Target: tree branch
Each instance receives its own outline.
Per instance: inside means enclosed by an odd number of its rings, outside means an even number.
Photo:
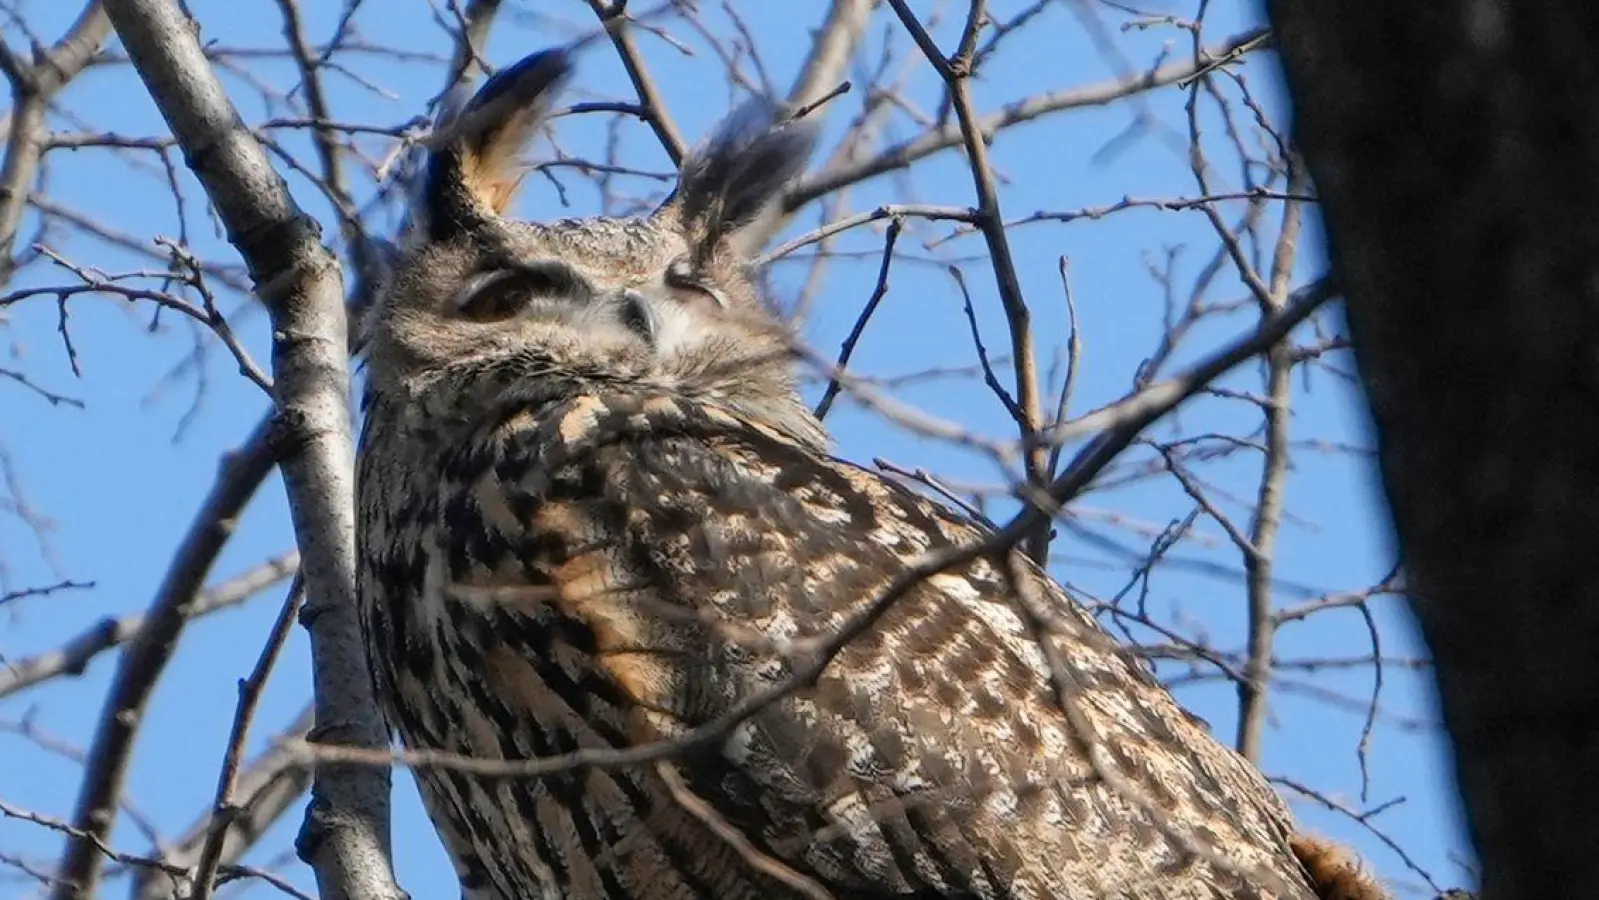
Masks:
[[[207,193],[231,241],[243,257],[273,324],[273,363],[281,460],[308,596],[302,619],[310,633],[315,674],[317,739],[367,748],[387,747],[388,735],[375,706],[357,619],[354,570],[353,451],[349,422],[348,346],[341,273],[314,220],[301,211],[223,91],[198,42],[193,24],[173,0],[107,0],[106,8],[131,59]],[[389,855],[389,776],[384,770],[334,768],[319,771],[298,849],[316,871],[320,895],[331,900],[395,900],[403,896],[393,879]]]
[[[1592,551],[1599,520],[1599,416],[1594,365],[1599,356],[1599,130],[1598,8],[1587,2],[1456,0],[1417,5],[1319,4],[1269,0],[1295,110],[1296,137],[1321,195],[1333,264],[1346,296],[1351,335],[1374,421],[1383,484],[1406,569],[1407,593],[1431,653],[1470,833],[1482,863],[1484,900],[1588,897],[1593,850],[1599,843],[1599,659],[1592,642],[1599,629],[1599,570]]]
[[[239,801],[240,768],[245,744],[267,681],[287,640],[304,597],[302,579],[297,576],[292,585],[251,674],[238,682],[238,701],[220,774],[208,835],[202,844],[195,868],[189,900],[209,900],[216,887],[215,880],[221,864],[230,825],[235,817],[247,811],[248,807]]]
[[[604,27],[634,87],[638,97],[641,116],[655,134],[674,167],[680,166],[686,150],[686,144],[669,113],[651,75],[645,65],[628,25],[625,0],[586,0]]]
[[[1152,89],[1186,80],[1218,60],[1268,46],[1266,29],[1252,29],[1229,37],[1200,57],[1161,65],[1139,74],[1040,94],[1008,105],[999,112],[980,118],[976,125],[988,137],[1001,130],[1057,112],[1106,104]],[[958,121],[951,120],[930,128],[914,138],[891,146],[863,160],[846,162],[806,176],[785,195],[783,209],[789,212],[846,186],[904,168],[933,153],[963,144],[963,133]]]
[[[0,56],[0,69],[10,82],[13,105],[9,122],[4,161],[0,166],[0,284],[10,279],[14,265],[13,257],[17,234],[30,195],[34,189],[44,145],[47,114],[56,95],[81,72],[109,34],[110,22],[98,0],[86,5],[65,36],[32,65],[23,62],[7,49]]]
[[[1030,445],[1022,458],[1027,480],[1041,488],[1049,480],[1047,448],[1033,440],[1042,424],[1042,409],[1029,308],[1024,297],[1007,235],[985,137],[972,101],[970,87],[977,36],[986,19],[986,2],[973,0],[957,52],[946,60],[904,0],[889,0],[901,21],[945,83],[955,111],[977,201],[976,225],[983,234],[999,298],[1006,316],[1011,343],[1015,401],[1010,410],[1024,444]],[[1051,529],[1046,524],[1027,539],[1027,554],[1042,566],[1047,560]]]
[[[95,897],[105,843],[110,836],[134,743],[152,693],[201,597],[200,588],[231,533],[236,519],[272,468],[274,457],[268,437],[272,420],[264,419],[243,447],[225,459],[222,472],[185,536],[140,627],[123,652],[91,743],[73,819],[74,834],[68,838],[57,873],[53,900]]]
[[[876,0],[834,0],[823,23],[815,33],[808,53],[787,99],[793,105],[802,106],[818,101],[841,82],[863,36]]]
[[[82,675],[93,658],[140,635],[149,619],[149,613],[139,613],[120,618],[107,618],[86,629],[56,649],[47,651],[0,666],[0,699],[56,677]],[[202,592],[187,609],[187,618],[191,621],[217,611],[237,606],[273,584],[292,576],[298,569],[298,554],[292,552],[269,560]]]
[[[239,810],[224,823],[220,859],[224,867],[235,865],[256,842],[310,788],[311,772],[296,764],[292,745],[305,737],[313,723],[313,709],[308,705],[291,723],[274,737],[265,751],[247,765],[236,781],[236,794],[245,798],[239,805]],[[196,866],[208,840],[212,840],[217,825],[208,806],[163,855],[164,862],[187,873]],[[135,880],[133,895],[137,900],[171,900],[189,889],[188,877],[171,877],[170,869],[145,871]]]
[[[1245,679],[1239,682],[1240,710],[1236,749],[1257,766],[1261,760],[1263,727],[1266,715],[1276,621],[1273,617],[1272,584],[1278,533],[1284,510],[1286,484],[1290,461],[1290,435],[1292,404],[1293,347],[1288,341],[1280,341],[1265,353],[1267,391],[1262,407],[1265,420],[1265,452],[1244,560],[1247,584],[1247,656],[1244,668]],[[1303,204],[1291,200],[1284,206],[1282,223],[1277,240],[1264,315],[1277,315],[1287,299],[1303,219]],[[1305,187],[1300,165],[1290,158],[1289,194],[1294,194]]]

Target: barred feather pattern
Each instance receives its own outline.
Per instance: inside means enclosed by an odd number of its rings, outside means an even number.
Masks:
[[[755,713],[714,744],[654,765],[579,768],[540,778],[486,777],[434,766],[417,771],[425,804],[452,856],[468,898],[779,900],[824,891],[837,898],[1095,898],[1311,900],[1315,895],[1288,845],[1293,824],[1281,801],[1249,763],[1222,745],[1051,579],[1027,563],[1023,578],[1048,603],[1053,635],[1102,756],[1141,797],[1107,785],[1063,715],[1047,663],[1018,609],[1004,559],[989,554],[921,581],[840,654],[814,683]],[[389,723],[406,746],[509,761],[673,739],[779,682],[925,553],[983,540],[981,527],[894,482],[706,399],[621,387],[507,396],[498,406],[453,419],[424,415],[402,395],[370,397],[360,453],[360,597],[373,674]],[[1174,833],[1215,851],[1201,856]],[[1274,893],[1254,872],[1292,890]]]

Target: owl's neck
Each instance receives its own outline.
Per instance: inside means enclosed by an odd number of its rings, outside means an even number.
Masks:
[[[681,401],[684,408],[718,412],[730,418],[777,433],[816,452],[826,453],[830,441],[826,431],[797,394],[777,384],[756,380],[742,384],[686,384],[668,380],[591,377],[553,373],[548,377],[520,379],[511,384],[495,383],[491,378],[464,390],[462,383],[409,386],[410,390],[374,391],[369,387],[362,400],[368,427],[403,434],[412,448],[457,446],[514,419],[541,421],[590,398],[608,406],[643,404],[655,399]]]

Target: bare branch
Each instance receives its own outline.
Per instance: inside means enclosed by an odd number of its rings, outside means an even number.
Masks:
[[[83,674],[93,658],[138,636],[149,619],[148,612],[119,618],[105,618],[55,649],[0,666],[0,699],[58,676],[77,676]],[[292,576],[298,567],[298,553],[289,553],[269,560],[201,593],[187,609],[187,617],[191,621],[217,611],[237,606],[273,584]]]
[[[310,786],[311,773],[297,763],[288,745],[304,739],[313,723],[313,708],[309,704],[295,719],[269,742],[269,748],[248,764],[236,779],[236,793],[244,799],[222,828],[214,828],[212,810],[208,807],[163,854],[165,861],[184,874],[175,878],[169,869],[147,871],[135,880],[135,900],[173,900],[192,883],[190,875],[199,861],[202,851],[219,829],[222,834],[222,847],[219,856],[224,870],[236,864],[270,827],[289,811]]]
[[[203,844],[196,864],[190,900],[206,900],[211,896],[232,819],[247,809],[237,801],[238,783],[245,742],[267,680],[286,642],[304,597],[302,577],[297,576],[292,584],[255,665],[249,675],[238,683],[239,697],[219,777],[209,834]]]
[[[54,818],[17,807],[0,800],[0,817],[25,821],[65,835],[70,841],[86,843],[93,847],[97,853],[107,859],[127,866],[163,872],[172,875],[182,875],[183,871],[162,860],[116,850],[92,833],[81,830]],[[263,881],[296,900],[314,900],[277,875],[248,866],[228,866],[222,873],[230,881],[242,878],[253,878]],[[40,872],[41,881],[52,888],[52,892],[80,896],[77,886],[58,874],[47,874]]]
[[[317,224],[299,210],[254,137],[246,131],[204,56],[191,23],[173,0],[108,0],[107,8],[125,47],[246,263],[274,322],[273,363],[282,472],[288,489],[308,597],[304,618],[312,639],[319,738],[369,748],[386,746],[388,737],[373,700],[356,615],[354,589],[353,451],[348,417],[348,346],[340,269],[321,242]],[[322,897],[379,900],[401,897],[388,860],[388,777],[383,771],[350,769],[322,771],[313,789],[313,801],[299,846],[303,857],[315,867]]]
[[[102,847],[111,831],[132,751],[151,694],[173,652],[182,629],[191,621],[202,594],[199,590],[226,541],[231,537],[235,520],[276,462],[268,437],[272,420],[263,420],[243,447],[227,458],[218,479],[185,536],[150,607],[118,661],[117,670],[97,724],[73,818],[76,836],[68,840],[58,871],[57,900],[94,895],[103,854]],[[86,660],[90,654],[80,649],[76,654]]]
[[[1102,105],[1155,88],[1176,83],[1193,76],[1198,69],[1192,59],[1160,65],[1138,75],[1036,95],[1011,104],[1000,112],[983,117],[976,122],[977,130],[986,135],[1057,112]],[[906,167],[936,152],[961,145],[964,139],[959,122],[949,122],[931,128],[914,138],[892,146],[865,160],[845,162],[809,175],[788,192],[784,200],[784,208],[791,211],[845,186]],[[1266,46],[1260,39],[1267,33],[1264,29],[1252,29],[1231,37],[1205,52],[1205,59],[1225,57],[1245,47],[1254,50]]]
[[[8,50],[0,58],[0,66],[11,83],[13,103],[3,163],[0,167],[0,284],[10,278],[18,229],[30,194],[33,190],[44,145],[45,117],[55,96],[83,70],[109,33],[111,25],[99,0],[92,0],[85,7],[66,35],[35,64],[25,64]]]
[[[896,217],[890,221],[885,237],[882,259],[876,284],[849,334],[844,339],[836,365],[838,372],[845,371],[867,323],[888,291],[890,270],[893,259],[894,249],[902,228],[902,220]],[[813,413],[819,419],[824,419],[829,411],[841,388],[840,380],[834,376],[829,382]]]
[[[1275,629],[1271,586],[1278,532],[1283,513],[1290,448],[1293,357],[1291,344],[1283,340],[1266,352],[1267,395],[1263,406],[1266,448],[1249,538],[1250,553],[1245,555],[1244,564],[1248,580],[1248,655],[1245,666],[1246,679],[1239,684],[1240,713],[1236,747],[1247,759],[1260,763]],[[1303,206],[1297,202],[1285,203],[1267,295],[1267,315],[1277,315],[1286,301],[1301,227]],[[1305,183],[1296,165],[1287,192],[1294,195]]]
[[[626,11],[626,0],[586,0],[604,27],[636,91],[641,116],[653,131],[674,166],[680,166],[686,150],[686,144],[669,113],[628,27],[629,17]]]
[[[64,591],[90,589],[95,586],[95,582],[82,582],[69,579],[64,579],[53,584],[19,589],[0,593],[0,606],[30,598],[45,597]],[[4,690],[0,687],[0,696],[4,695]],[[4,680],[0,680],[2,686]]]
[[[826,18],[812,38],[809,51],[787,99],[791,105],[800,107],[818,102],[841,81],[864,35],[873,8],[878,0],[833,0]]]
[[[1033,440],[1042,425],[1042,409],[1029,308],[1023,295],[1007,235],[985,137],[973,105],[970,89],[977,35],[986,18],[986,2],[973,0],[957,52],[946,60],[903,0],[889,0],[901,21],[946,84],[958,120],[977,199],[975,223],[982,232],[1010,333],[1015,399],[1007,405],[1018,426],[1022,442],[1029,447],[1023,458],[1026,479],[1040,486],[1048,481],[1048,449]],[[1042,565],[1047,559],[1051,531],[1046,525],[1028,539],[1027,554]],[[1010,400],[990,373],[990,386]],[[971,319],[975,337],[975,318]]]

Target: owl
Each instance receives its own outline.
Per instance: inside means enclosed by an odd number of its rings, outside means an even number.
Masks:
[[[747,101],[683,162],[676,188],[650,216],[526,222],[507,217],[522,153],[572,68],[564,51],[534,54],[488,80],[434,143],[417,196],[412,238],[364,325],[365,383],[358,480],[359,599],[371,670],[388,723],[405,746],[494,761],[652,749],[627,764],[574,765],[539,777],[476,773],[444,765],[418,768],[420,792],[469,898],[571,900],[850,898],[1314,898],[1313,878],[1290,845],[1295,829],[1285,806],[1249,763],[1222,745],[1045,573],[968,519],[877,473],[830,456],[826,432],[799,397],[791,335],[763,301],[754,258],[770,235],[780,194],[804,169],[817,129],[770,100]]]

